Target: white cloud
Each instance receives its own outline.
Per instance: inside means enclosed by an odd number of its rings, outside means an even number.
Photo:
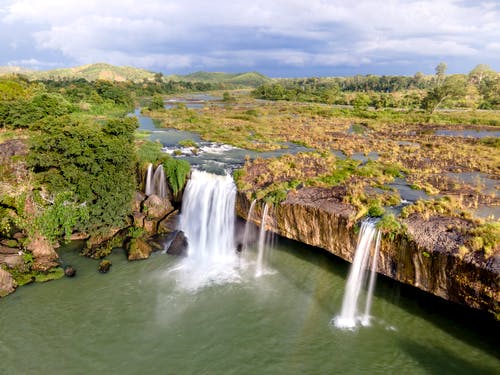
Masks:
[[[356,65],[387,61],[387,59],[406,61],[419,56],[440,59],[448,57],[480,57],[483,50],[496,51],[500,33],[500,5],[491,1],[422,0],[387,0],[383,2],[372,0],[347,1],[297,0],[255,0],[251,3],[240,0],[192,0],[188,2],[152,0],[110,0],[106,1],[56,0],[35,1],[31,0],[11,0],[8,6],[0,9],[1,23],[9,25],[23,23],[30,31],[37,48],[61,53],[73,62],[82,63],[97,61],[107,61],[118,64],[131,64],[146,67],[187,68],[191,66],[228,66],[236,62],[241,66],[255,66],[261,61],[270,61],[285,65],[298,67],[313,64],[324,66]]]

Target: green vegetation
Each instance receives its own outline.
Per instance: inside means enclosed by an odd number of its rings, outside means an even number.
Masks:
[[[88,220],[78,220],[76,227],[81,231],[92,233],[106,227],[122,225],[126,217],[130,212],[130,205],[135,187],[133,133],[137,126],[136,118],[113,119],[107,121],[104,125],[83,123],[66,118],[60,118],[51,120],[51,125],[31,138],[31,150],[28,161],[30,166],[34,171],[38,181],[54,193],[74,192],[75,204],[85,204],[88,209]]]
[[[163,163],[164,171],[170,186],[175,197],[182,190],[186,182],[187,177],[190,171],[190,165],[187,161],[173,158],[167,158]]]

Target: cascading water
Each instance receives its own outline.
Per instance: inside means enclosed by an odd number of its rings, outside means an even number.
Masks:
[[[193,170],[184,192],[179,229],[185,233],[188,243],[188,256],[172,271],[178,274],[177,278],[178,284],[184,289],[195,290],[210,284],[217,284],[229,282],[238,282],[240,278],[239,267],[240,263],[236,251],[235,230],[236,216],[235,212],[236,190],[232,177],[228,175],[220,176],[201,171]]]
[[[187,235],[189,246],[189,256],[212,261],[220,261],[226,259],[234,259],[235,253],[235,243],[234,234],[236,217],[235,210],[236,187],[231,176],[220,176],[200,171],[194,170],[184,192],[180,228]]]
[[[161,198],[165,198],[167,195],[167,189],[166,180],[164,172],[163,166],[161,163],[156,169],[154,174],[153,176],[154,194],[155,194]]]
[[[368,220],[362,223],[355,252],[354,259],[350,269],[343,301],[341,312],[333,321],[336,327],[347,329],[354,329],[359,321],[364,325],[369,325],[370,313],[373,292],[375,284],[377,261],[380,245],[380,233],[376,227],[376,221]],[[373,254],[371,264],[371,272],[365,305],[364,314],[362,317],[358,311],[359,297],[366,280],[366,276],[370,261],[370,251],[373,247]]]
[[[263,209],[259,234],[258,245],[258,253],[256,265],[256,269],[255,276],[260,277],[264,273],[265,269],[265,260],[269,254],[272,247],[272,238],[270,233],[266,231],[266,225],[268,218],[269,205],[266,202]]]
[[[256,200],[254,199],[251,203],[250,208],[247,215],[247,220],[245,224],[245,226],[242,244],[243,250],[247,250],[250,242],[250,233],[254,225],[252,221],[253,213],[254,213]]]
[[[148,196],[153,194],[154,187],[153,184],[153,165],[150,163],[148,166],[146,177],[145,192],[146,195]]]
[[[149,163],[146,176],[145,193],[148,197],[149,196],[154,194],[162,198],[167,197],[168,191],[166,179],[164,172],[163,165],[161,164],[155,169],[153,174],[153,165]]]

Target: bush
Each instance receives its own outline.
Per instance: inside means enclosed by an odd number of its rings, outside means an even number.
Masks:
[[[186,182],[187,177],[190,171],[190,165],[188,161],[173,158],[169,158],[163,162],[164,171],[170,186],[174,195],[176,195],[183,189]]]

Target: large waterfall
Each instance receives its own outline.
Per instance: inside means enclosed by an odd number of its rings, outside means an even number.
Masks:
[[[228,175],[221,176],[194,170],[184,192],[180,228],[187,235],[189,246],[189,256],[208,260],[219,261],[229,258],[233,259],[235,252],[235,241],[234,237],[235,223],[235,207],[236,189],[232,177]]]
[[[334,318],[333,323],[339,328],[354,329],[359,321],[364,325],[369,325],[371,303],[375,282],[377,261],[380,244],[380,233],[375,226],[376,222],[372,220],[367,220],[362,223],[355,252],[354,259],[350,269],[345,291],[341,312],[338,316]],[[359,299],[362,289],[366,283],[367,271],[371,262],[371,271],[363,315],[359,312]],[[372,256],[369,255],[372,249]]]
[[[197,288],[207,283],[225,281],[239,277],[238,272],[234,270],[238,263],[238,257],[236,253],[235,232],[236,215],[235,211],[236,189],[232,177],[228,175],[223,176],[211,174],[206,172],[194,170],[184,192],[180,223],[180,228],[186,235],[188,242],[188,256],[183,265],[189,268],[181,281],[189,288]]]

